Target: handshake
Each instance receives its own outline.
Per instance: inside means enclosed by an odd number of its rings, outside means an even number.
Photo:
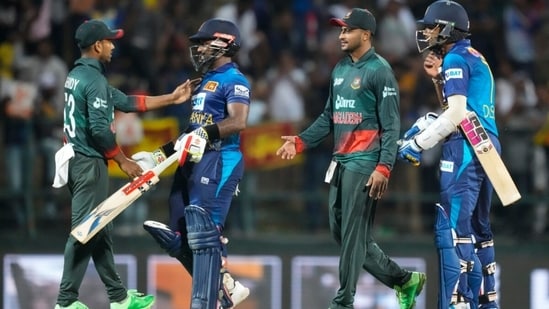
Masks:
[[[189,133],[185,133],[180,136],[175,143],[175,144],[171,142],[151,152],[142,151],[134,154],[130,157],[139,164],[143,170],[148,170],[153,168],[163,161],[167,159],[169,153],[173,154],[175,152],[179,153],[179,165],[183,165],[187,161],[198,163],[202,158],[207,144],[207,140],[202,133],[197,131],[204,129],[200,128]],[[173,149],[167,149],[173,145]]]
[[[422,132],[438,118],[438,114],[430,112],[425,115],[417,119],[410,129],[406,131],[402,139],[398,140],[397,143],[399,146],[397,157],[402,160],[406,161],[410,163],[414,166],[419,166],[421,162],[421,154],[423,150],[415,141],[415,137]]]

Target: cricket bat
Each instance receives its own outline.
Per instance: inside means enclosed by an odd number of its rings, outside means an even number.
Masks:
[[[468,112],[466,117],[460,124],[461,129],[474,150],[475,154],[478,159],[492,184],[497,195],[504,206],[508,206],[522,198],[504,163],[498,153],[490,139],[485,129],[482,125],[477,115],[473,112]]]
[[[189,146],[191,140],[188,139],[182,150],[176,152],[152,169],[146,171],[140,176],[125,185],[106,199],[94,209],[71,231],[71,235],[84,245],[86,243],[110,222],[159,181],[159,175],[182,156],[181,151],[186,152],[182,155],[186,156],[188,152]],[[181,162],[185,162],[185,158],[181,158]]]

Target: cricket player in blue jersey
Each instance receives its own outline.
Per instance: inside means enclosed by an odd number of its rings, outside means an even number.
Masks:
[[[190,153],[190,162],[186,162],[177,169],[169,198],[170,216],[168,225],[153,221],[145,221],[144,227],[168,254],[178,259],[192,276],[193,280],[191,307],[195,309],[233,308],[249,295],[249,289],[233,279],[223,266],[227,255],[222,233],[231,203],[232,198],[237,190],[237,186],[243,175],[244,163],[240,147],[240,133],[246,126],[250,101],[250,84],[232,60],[241,45],[239,29],[230,21],[219,19],[210,19],[203,23],[196,34],[189,38],[194,45],[190,47],[191,59],[197,72],[203,74],[201,83],[194,92],[191,99],[192,111],[188,128],[183,136],[190,134],[197,138],[205,139],[207,143],[204,153]],[[150,153],[146,152],[138,153],[131,157],[148,167],[154,166],[178,149],[178,143],[171,142]],[[226,296],[218,299],[220,289]]]
[[[432,78],[444,111],[439,115],[432,113],[420,118],[405,134],[401,141],[398,156],[416,166],[420,164],[422,151],[442,142],[442,153],[440,163],[440,178],[441,200],[437,207],[437,216],[435,226],[435,244],[438,250],[440,283],[438,308],[497,308],[494,273],[496,269],[493,236],[489,219],[493,188],[466,138],[458,128],[468,111],[475,111],[496,149],[501,152],[495,118],[494,98],[495,94],[494,80],[489,66],[484,57],[472,47],[469,38],[469,21],[467,13],[461,5],[454,1],[438,0],[428,7],[423,18],[417,22],[421,26],[416,35],[419,52],[428,51],[424,61],[424,70]]]

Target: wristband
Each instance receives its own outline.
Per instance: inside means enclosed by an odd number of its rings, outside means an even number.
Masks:
[[[219,140],[220,138],[220,133],[219,128],[217,124],[210,124],[212,125],[207,125],[202,127],[202,129],[206,132],[208,136],[208,140],[211,141]]]
[[[296,153],[300,153],[304,151],[306,147],[305,144],[302,139],[298,136],[297,137],[296,135],[295,140]]]
[[[390,172],[391,172],[388,166],[383,164],[378,164],[375,169],[376,171],[380,173],[387,178],[391,177],[390,176]]]

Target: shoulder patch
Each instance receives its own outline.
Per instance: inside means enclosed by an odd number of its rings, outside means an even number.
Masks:
[[[213,81],[209,81],[204,85],[203,90],[204,90],[212,92],[215,92],[219,84],[218,82]]]
[[[235,85],[234,88],[234,93],[237,97],[238,96],[249,98],[250,94],[249,88],[247,86],[243,85]]]

